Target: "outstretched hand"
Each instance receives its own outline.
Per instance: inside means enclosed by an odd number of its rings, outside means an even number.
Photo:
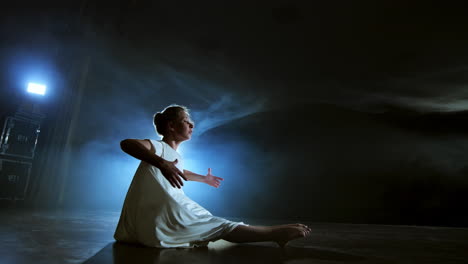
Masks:
[[[163,161],[163,162],[160,167],[161,172],[163,175],[170,183],[175,189],[176,187],[180,189],[183,184],[182,178],[186,181],[188,180],[187,179],[185,175],[175,166],[178,162],[177,158],[176,160],[172,162],[168,161]]]
[[[218,188],[220,185],[221,184],[220,181],[224,180],[223,178],[212,175],[211,170],[211,168],[208,168],[208,174],[205,176],[204,181],[207,184],[216,188]]]

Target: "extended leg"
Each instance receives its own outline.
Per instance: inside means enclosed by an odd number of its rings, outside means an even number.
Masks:
[[[251,242],[272,241],[276,242],[280,247],[284,247],[288,241],[298,238],[307,236],[310,232],[310,228],[304,225],[300,224],[288,224],[290,225],[268,226],[251,226],[239,225],[222,239],[232,242],[239,243]]]

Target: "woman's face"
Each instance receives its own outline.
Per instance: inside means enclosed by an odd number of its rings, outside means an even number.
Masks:
[[[191,137],[194,126],[194,122],[190,119],[190,116],[186,113],[188,112],[183,111],[180,115],[179,119],[178,120],[173,122],[173,126],[174,136],[176,140],[185,141],[185,140],[189,140]]]

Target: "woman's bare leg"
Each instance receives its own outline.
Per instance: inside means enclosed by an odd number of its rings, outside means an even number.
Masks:
[[[267,226],[251,226],[239,225],[222,239],[232,242],[239,243],[252,242],[273,241],[277,243],[280,247],[284,247],[288,241],[299,238],[307,236],[310,232],[310,228],[302,224],[291,224],[287,225]]]

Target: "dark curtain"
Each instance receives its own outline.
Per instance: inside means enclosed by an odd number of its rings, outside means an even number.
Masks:
[[[41,126],[41,132],[39,136],[36,158],[33,162],[33,168],[28,189],[26,195],[25,203],[27,206],[56,208],[61,206],[63,202],[63,194],[69,173],[71,139],[76,121],[79,114],[82,93],[86,85],[87,75],[92,60],[87,49],[86,40],[85,23],[82,22],[82,14],[86,1],[77,2],[77,8],[69,7],[67,16],[57,15],[46,27],[47,33],[56,37],[56,42],[50,48],[55,51],[52,59],[56,67],[57,81],[48,106],[46,116]]]
[[[38,157],[33,163],[34,168],[27,203],[30,203],[36,207],[61,207],[63,200],[63,194],[67,180],[69,170],[70,158],[70,140],[74,130],[73,128],[78,116],[81,100],[81,95],[86,83],[86,79],[90,63],[90,57],[88,56],[74,62],[72,68],[68,74],[68,79],[65,83],[67,86],[60,90],[59,95],[60,101],[53,110],[54,112],[47,118],[51,118],[44,123],[45,134],[39,137],[44,143],[38,153]]]
[[[116,34],[121,34],[121,25],[127,18],[128,9],[135,3],[131,0],[123,0],[111,8],[107,5],[102,5],[86,0],[77,0],[72,2],[65,12],[60,11],[56,13],[57,20],[52,22],[46,30],[57,38],[56,46],[51,46],[50,50],[55,50],[54,57],[57,67],[57,73],[62,81],[56,87],[54,96],[55,100],[53,104],[49,109],[47,116],[42,125],[36,157],[33,163],[33,171],[27,193],[25,204],[37,207],[50,207],[54,208],[62,206],[70,170],[74,167],[71,158],[71,142],[80,110],[82,93],[86,88],[87,77],[92,63],[92,48],[89,44],[93,39],[93,27],[97,24],[112,25],[111,31]]]

